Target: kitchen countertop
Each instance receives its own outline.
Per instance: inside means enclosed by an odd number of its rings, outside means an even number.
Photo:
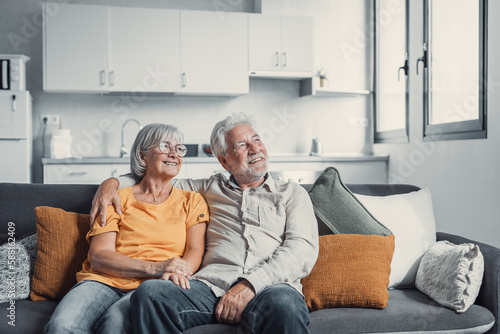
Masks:
[[[389,161],[389,154],[383,154],[366,155],[358,154],[327,154],[319,156],[311,156],[304,154],[279,154],[275,155],[270,155],[270,162],[355,162],[378,161]],[[130,161],[129,157],[119,158],[121,157],[85,157],[81,158],[68,158],[62,159],[42,158],[42,165],[57,164],[128,164]],[[207,156],[190,157],[183,157],[183,163],[217,163],[217,159],[212,156]]]

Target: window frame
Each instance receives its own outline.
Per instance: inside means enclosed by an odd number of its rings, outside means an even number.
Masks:
[[[430,141],[454,140],[487,138],[487,95],[488,91],[487,87],[487,73],[488,45],[487,41],[488,13],[488,0],[479,0],[481,22],[480,27],[479,70],[480,68],[479,97],[479,114],[478,119],[439,124],[429,124],[431,107],[429,95],[430,77],[430,68],[431,64],[428,61],[432,54],[432,45],[430,39],[430,9],[429,2],[433,0],[423,0],[423,7],[424,15],[423,30],[424,42],[427,46],[427,50],[424,55],[424,75],[423,79],[424,83],[424,100],[423,141]]]
[[[380,32],[377,23],[377,11],[380,5],[380,1],[377,0],[373,2],[373,8],[374,50],[373,54],[375,66],[373,84],[374,89],[373,100],[373,116],[374,120],[373,124],[374,138],[374,144],[383,143],[409,143],[409,109],[410,105],[409,100],[410,84],[409,75],[410,71],[409,56],[410,21],[409,8],[409,0],[405,0],[405,51],[408,56],[406,62],[408,75],[405,75],[406,84],[405,99],[405,128],[386,131],[377,131],[377,125],[380,114],[379,116],[380,95],[378,89],[378,82],[380,75],[380,70],[378,61],[379,57],[379,44],[377,41],[377,37]]]

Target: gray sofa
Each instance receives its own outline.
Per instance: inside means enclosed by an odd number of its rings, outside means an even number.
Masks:
[[[485,273],[480,293],[474,305],[462,315],[440,306],[416,289],[390,290],[388,305],[385,309],[337,308],[319,310],[311,313],[310,333],[485,333],[500,334],[498,323],[499,315],[500,275],[500,249],[484,244],[475,242],[456,235],[438,232],[436,240],[448,240],[455,243],[473,242],[479,245],[485,259]],[[17,239],[34,232],[37,228],[33,209],[37,206],[49,206],[61,208],[67,211],[86,213],[90,212],[91,200],[98,186],[92,185],[53,185],[0,183],[0,243],[7,241],[8,222],[15,222],[15,234]],[[57,305],[57,301],[45,301],[17,300],[15,304],[16,327],[8,324],[9,302],[0,304],[0,333],[43,333],[43,328]],[[410,185],[346,185],[355,193],[377,196],[406,193],[420,189]],[[193,328],[185,332],[190,334],[201,333],[206,334],[239,333],[238,328],[234,326],[214,324]],[[311,185],[303,185],[308,190]]]

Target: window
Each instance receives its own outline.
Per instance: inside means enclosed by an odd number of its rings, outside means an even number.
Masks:
[[[417,63],[417,68],[423,69],[424,77],[424,140],[444,140],[486,138],[486,105],[487,83],[486,79],[487,69],[486,35],[487,19],[487,0],[424,0],[424,34],[423,55]]]
[[[408,5],[407,0],[376,0],[374,12],[375,46],[375,81],[374,86],[375,143],[398,142],[408,142],[408,72],[409,68],[408,59]]]

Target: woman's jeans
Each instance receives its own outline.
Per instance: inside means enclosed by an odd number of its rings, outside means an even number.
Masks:
[[[96,281],[82,281],[75,285],[64,297],[58,305],[49,322],[45,327],[45,333],[92,333],[96,332],[107,333],[131,333],[130,322],[130,298],[134,291],[124,292],[118,289]]]
[[[133,326],[133,333],[180,333],[189,328],[205,324],[217,323],[215,316],[215,309],[219,300],[207,285],[199,281],[194,280],[190,281],[190,289],[182,289],[170,281],[154,279],[143,282],[131,297],[131,314]],[[301,334],[310,332],[307,328],[310,320],[309,312],[302,295],[292,287],[286,284],[276,284],[265,288],[252,299],[245,309],[238,327],[238,333],[294,333]]]

